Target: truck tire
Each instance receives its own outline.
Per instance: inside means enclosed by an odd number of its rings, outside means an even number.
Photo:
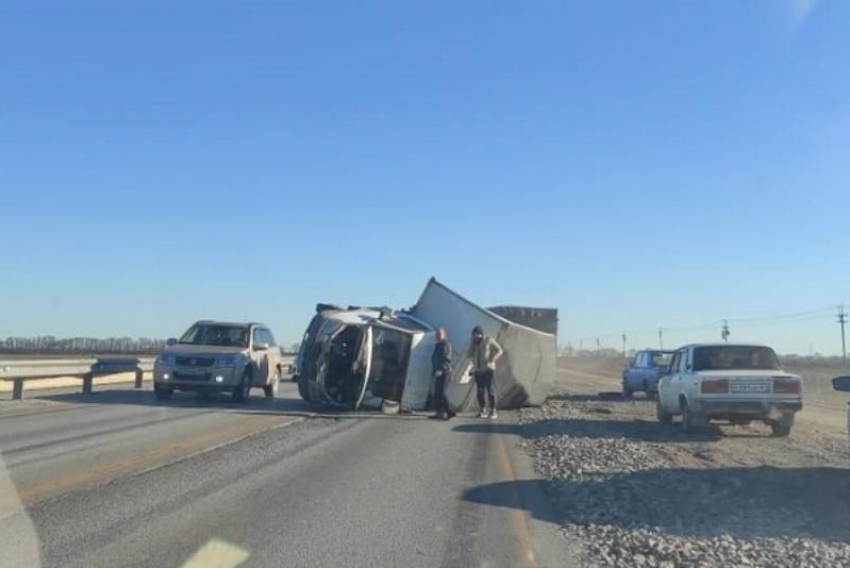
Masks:
[[[772,421],[768,424],[770,425],[773,437],[785,437],[789,436],[794,423],[794,417],[793,413],[788,415],[784,415],[779,421]]]
[[[624,384],[623,387],[623,394],[624,398],[629,399],[631,399],[633,395],[633,391],[630,389]]]
[[[662,424],[668,424],[672,423],[673,415],[665,411],[661,405],[660,398],[656,397],[656,414],[658,421]]]
[[[232,397],[234,401],[240,403],[248,401],[250,397],[251,383],[251,373],[249,368],[246,368],[243,373],[239,384],[234,389],[232,392]]]

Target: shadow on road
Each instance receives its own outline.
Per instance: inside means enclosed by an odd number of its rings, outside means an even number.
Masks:
[[[790,469],[761,467],[757,468],[665,469],[618,474],[600,481],[522,480],[495,483],[471,488],[461,495],[465,501],[489,506],[525,509],[537,519],[556,524],[605,524],[627,529],[658,527],[667,533],[684,536],[710,537],[728,534],[734,537],[811,537],[834,541],[850,541],[850,508],[846,507],[846,495],[850,494],[850,470],[824,467]],[[549,505],[519,506],[515,495],[542,492],[550,496]]]

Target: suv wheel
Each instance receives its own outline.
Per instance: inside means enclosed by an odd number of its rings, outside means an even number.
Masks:
[[[264,393],[267,398],[273,398],[277,395],[281,378],[278,370],[275,374],[270,385],[264,386]]]
[[[232,394],[234,401],[239,402],[246,402],[250,399],[251,381],[251,370],[246,368],[242,375],[240,382],[233,391]]]
[[[662,424],[668,424],[672,423],[673,415],[665,411],[661,404],[660,400],[657,396],[656,401],[656,414],[658,421]]]
[[[157,383],[154,383],[154,393],[156,399],[162,401],[167,400],[171,398],[173,394],[173,389],[164,387]]]

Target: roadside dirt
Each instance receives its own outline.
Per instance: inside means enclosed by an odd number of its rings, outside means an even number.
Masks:
[[[568,360],[562,360],[555,392],[543,408],[522,410],[524,446],[534,458],[537,472],[550,479],[558,518],[571,542],[582,542],[585,566],[850,566],[850,512],[844,502],[850,491],[850,462],[844,396],[827,389],[828,377],[803,373],[806,381],[805,410],[799,414],[790,438],[772,438],[767,426],[711,426],[698,436],[686,436],[678,423],[665,427],[656,422],[653,401],[636,398],[628,402],[616,394],[621,382],[608,361],[595,369],[585,361],[571,369]]]

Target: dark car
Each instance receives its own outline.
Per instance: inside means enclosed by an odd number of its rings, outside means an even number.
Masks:
[[[643,391],[649,397],[653,397],[657,392],[657,386],[659,378],[666,373],[673,355],[673,351],[659,350],[644,350],[637,353],[635,357],[623,371],[622,376],[623,393],[627,397],[631,397],[634,392]]]

